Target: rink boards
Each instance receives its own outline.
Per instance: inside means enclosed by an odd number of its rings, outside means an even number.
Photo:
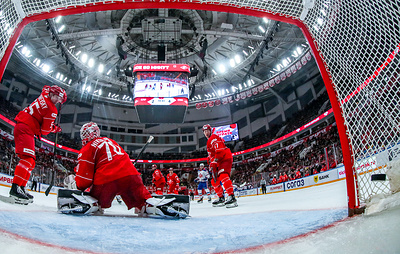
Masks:
[[[322,172],[318,174],[309,176],[294,180],[267,186],[266,187],[267,194],[271,193],[282,192],[304,188],[340,180],[341,178],[345,178],[344,166],[340,166],[342,167],[335,168],[328,171]],[[262,193],[260,188],[253,188],[251,189],[243,190],[239,190],[234,193],[238,196],[246,196],[259,195]]]

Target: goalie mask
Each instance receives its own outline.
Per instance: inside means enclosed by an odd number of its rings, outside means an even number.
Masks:
[[[80,130],[80,135],[82,142],[82,146],[84,146],[89,142],[92,140],[97,138],[100,137],[100,130],[97,124],[93,122],[90,122],[83,125]]]

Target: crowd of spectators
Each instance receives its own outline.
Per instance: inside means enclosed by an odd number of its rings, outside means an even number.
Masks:
[[[316,137],[308,138],[304,138],[304,142],[296,147],[290,149],[289,147],[280,149],[278,153],[273,156],[271,154],[264,156],[259,160],[243,163],[240,162],[235,164],[233,173],[231,179],[237,183],[250,183],[254,186],[258,183],[262,176],[270,183],[275,175],[278,179],[282,173],[286,173],[288,176],[288,180],[295,179],[296,172],[299,171],[303,178],[306,174],[310,175],[319,173],[328,169],[336,167],[337,164],[343,163],[341,148],[337,128],[334,126],[325,133],[323,133]],[[325,147],[326,148],[329,164],[329,168],[326,162]]]
[[[303,110],[295,113],[283,123],[270,126],[269,130],[265,133],[260,134],[249,138],[241,139],[244,141],[240,147],[239,147],[238,151],[249,149],[269,142],[275,139],[279,136],[285,135],[309,122],[310,120],[314,119],[319,115],[319,111],[323,105],[329,98],[326,91],[315,100],[306,105]],[[281,129],[285,129],[281,132],[280,131]]]

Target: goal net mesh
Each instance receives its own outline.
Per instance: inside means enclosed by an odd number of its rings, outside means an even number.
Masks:
[[[79,7],[99,5],[106,11],[111,4],[122,4],[140,2],[156,3],[163,2],[197,4],[216,7],[223,6],[237,8],[238,12],[242,9],[274,14],[284,18],[301,20],[309,30],[315,44],[325,65],[319,67],[326,69],[330,76],[340,106],[353,156],[356,186],[358,186],[358,197],[361,202],[367,202],[374,194],[391,192],[391,181],[371,181],[371,176],[380,173],[385,173],[389,168],[399,173],[400,149],[399,143],[400,139],[399,123],[400,117],[400,86],[399,82],[400,76],[399,56],[400,42],[400,24],[399,1],[395,0],[388,1],[364,0],[343,1],[339,0],[236,0],[232,1],[172,0],[111,1],[79,0],[40,1],[32,0],[13,1],[9,0],[0,0],[1,5],[0,16],[0,58],[2,58],[13,34],[24,17]]]

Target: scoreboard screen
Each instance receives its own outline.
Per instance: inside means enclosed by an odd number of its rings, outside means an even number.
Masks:
[[[189,65],[183,64],[136,64],[133,69],[134,85],[133,94],[135,106],[141,123],[183,123],[188,105],[189,89],[188,82],[190,71]]]

